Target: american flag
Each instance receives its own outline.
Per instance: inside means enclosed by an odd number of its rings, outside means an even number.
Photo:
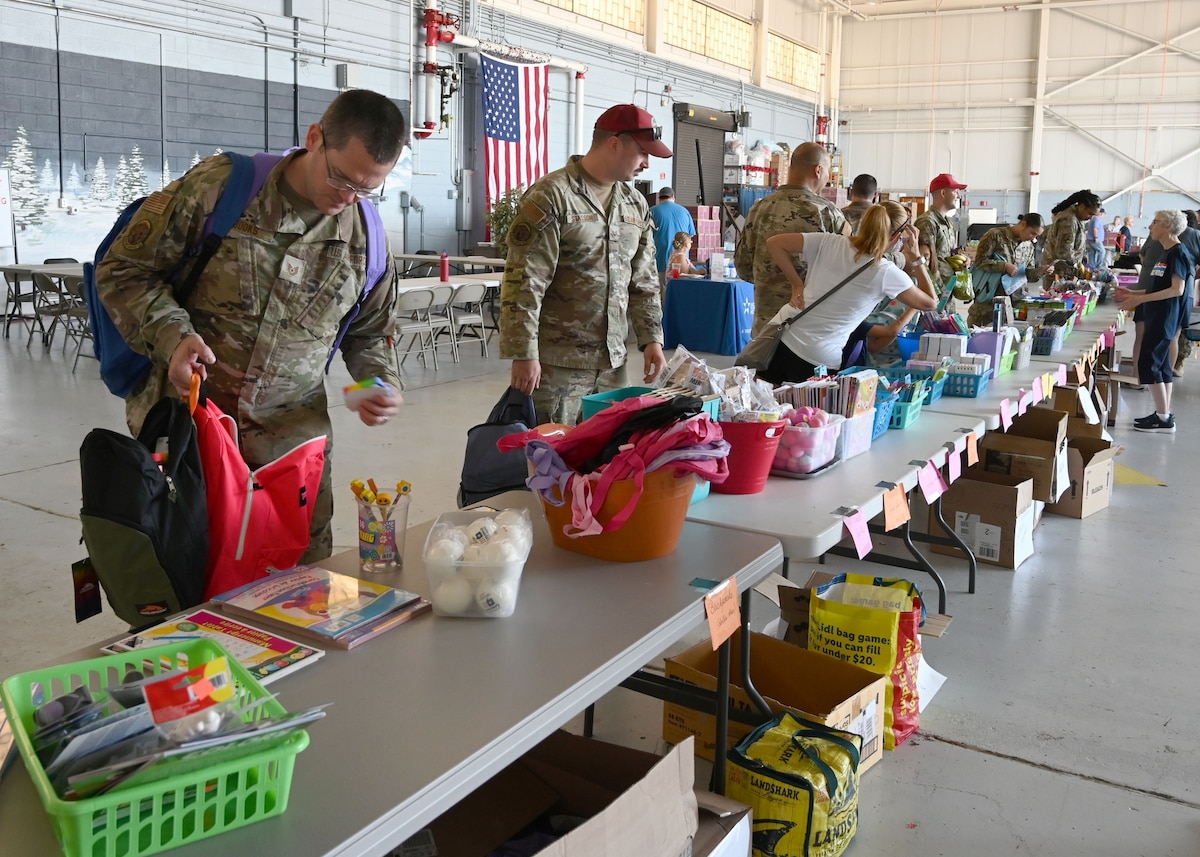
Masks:
[[[548,172],[548,64],[513,63],[481,54],[485,148],[486,198],[488,208],[510,188],[528,186]]]

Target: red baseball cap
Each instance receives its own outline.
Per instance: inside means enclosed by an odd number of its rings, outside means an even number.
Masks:
[[[661,141],[662,130],[649,112],[632,104],[621,104],[610,108],[601,115],[595,124],[595,128],[619,134],[627,133],[640,144],[647,153],[656,157],[671,158],[674,152]]]
[[[929,186],[929,191],[932,192],[944,189],[951,188],[961,190],[967,189],[967,185],[960,183],[950,173],[943,173],[935,177],[931,182]]]

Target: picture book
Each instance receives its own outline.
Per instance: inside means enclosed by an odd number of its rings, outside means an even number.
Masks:
[[[123,653],[185,639],[206,638],[219,643],[261,683],[265,685],[314,662],[324,655],[324,651],[306,643],[301,643],[249,625],[208,610],[199,610],[134,634],[103,647],[103,651],[114,654]]]
[[[317,567],[301,565],[271,575],[214,597],[222,609],[250,619],[286,629],[291,633],[347,649],[373,635],[378,626],[392,627],[420,613],[423,599],[414,593]]]

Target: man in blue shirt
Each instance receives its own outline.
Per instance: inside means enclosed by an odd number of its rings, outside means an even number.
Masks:
[[[1100,208],[1098,213],[1089,220],[1086,232],[1087,257],[1089,266],[1095,270],[1102,270],[1106,268],[1106,253],[1104,245],[1106,234],[1106,228],[1104,218],[1105,208]]]
[[[660,286],[665,289],[667,278],[667,267],[673,241],[679,231],[692,236],[696,235],[695,225],[689,212],[682,206],[675,202],[673,188],[663,187],[657,192],[658,204],[651,208],[650,213],[654,226],[654,239],[656,250],[657,269],[659,273]]]

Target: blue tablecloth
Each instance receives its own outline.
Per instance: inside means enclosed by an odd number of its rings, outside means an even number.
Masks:
[[[735,356],[750,342],[755,310],[753,284],[741,280],[725,281],[683,278],[669,281],[664,310],[665,348],[673,348],[681,344],[691,351]]]

